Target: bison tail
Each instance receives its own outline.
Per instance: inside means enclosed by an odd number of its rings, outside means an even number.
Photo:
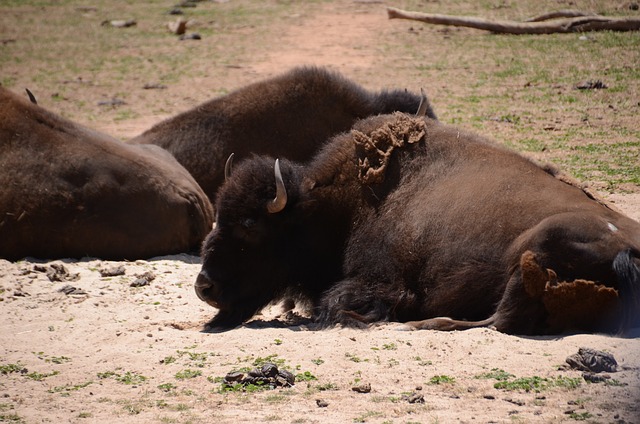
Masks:
[[[619,333],[622,334],[634,327],[640,326],[640,252],[627,249],[618,254],[614,260],[613,265],[613,269],[617,277],[619,292],[619,297],[622,303],[622,309]]]

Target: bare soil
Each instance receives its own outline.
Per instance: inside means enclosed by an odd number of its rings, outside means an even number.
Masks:
[[[315,332],[305,324],[285,325],[298,315],[281,315],[277,305],[245,326],[223,333],[205,333],[200,330],[216,311],[196,299],[192,286],[200,267],[198,256],[178,255],[130,262],[111,262],[90,258],[48,261],[31,258],[15,263],[0,261],[0,422],[236,423],[241,422],[309,423],[369,422],[374,423],[465,423],[556,422],[640,423],[640,330],[631,339],[598,335],[569,335],[558,337],[516,337],[485,329],[449,333],[400,331],[397,323],[384,324],[365,331],[339,328]],[[441,119],[474,129],[500,141],[521,137],[520,130],[502,120],[485,120],[474,128],[463,106],[458,114],[456,103],[471,90],[472,80],[465,81],[465,74],[479,75],[473,64],[485,53],[464,48],[464,39],[490,36],[471,30],[424,28],[415,23],[388,21],[382,2],[343,1],[294,3],[290,12],[254,25],[233,24],[199,41],[170,41],[153,51],[189,50],[193,55],[184,76],[171,79],[166,89],[142,90],[142,84],[159,82],[171,71],[159,64],[119,79],[117,70],[92,73],[86,70],[70,71],[69,63],[81,57],[58,57],[58,67],[35,58],[3,64],[13,90],[28,85],[44,106],[92,127],[125,139],[135,136],[153,123],[238,87],[303,64],[330,66],[371,89],[400,86],[415,90],[425,87]],[[267,361],[300,375],[292,388],[224,391],[220,380],[228,373]],[[593,113],[593,131],[606,131],[615,125],[637,129],[638,82],[632,81],[626,104],[622,94],[593,93],[612,102],[612,110],[593,99],[586,107]],[[620,364],[607,383],[586,383],[580,371],[567,369],[562,364],[582,346],[611,352]],[[22,41],[28,31],[56,19],[60,8],[43,6],[5,8],[0,39]],[[545,138],[584,124],[578,111],[560,106],[527,114],[527,125],[553,129],[540,131]],[[640,220],[640,187],[629,185],[601,193],[634,219]],[[81,9],[82,20],[67,43],[91,43],[92,34],[83,32],[88,20],[93,30],[126,31],[130,29],[95,28],[102,19],[115,18],[113,11]],[[458,56],[460,67],[433,68],[427,82],[415,63],[448,55]],[[516,94],[510,104],[501,104],[506,113],[527,111],[527,103]],[[493,14],[534,12],[497,1]],[[97,100],[124,97],[125,107],[98,107]],[[199,16],[191,31],[216,28],[216,22]],[[123,44],[121,52],[136,48],[149,66],[154,56],[141,47]],[[61,263],[69,273],[56,272],[61,281],[51,281],[46,272]],[[122,265],[124,275],[102,276],[100,270]],[[496,387],[500,377],[522,384],[513,389]],[[228,7],[226,2],[204,2],[198,8]],[[534,154],[544,160],[557,153],[547,149]],[[52,79],[34,77],[47,65]],[[138,17],[138,29],[156,26]],[[523,86],[520,80],[511,87],[494,87],[497,92]],[[582,7],[603,7],[601,2],[583,2]],[[525,390],[524,383],[536,381],[543,385]],[[433,12],[441,2],[428,1],[427,5]],[[489,103],[487,116],[500,107]],[[565,2],[540,2],[542,8]],[[135,283],[147,271],[146,284]],[[63,13],[77,13],[76,7],[67,7]],[[370,385],[364,394],[352,389]],[[1,47],[13,54],[10,41]],[[607,186],[595,179],[596,190]],[[462,9],[471,2],[455,2]]]

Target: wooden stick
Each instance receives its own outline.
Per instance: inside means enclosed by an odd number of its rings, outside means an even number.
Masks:
[[[569,10],[562,10],[558,11],[552,12],[547,13],[525,20],[525,22],[538,22],[552,19],[563,18],[569,18],[587,16],[598,16],[597,14],[585,12]]]
[[[570,18],[548,20],[537,22],[521,22],[497,20],[493,21],[481,18],[464,16],[456,16],[406,11],[394,8],[387,8],[389,19],[406,19],[419,21],[432,24],[467,27],[500,33],[517,34],[537,34],[568,33],[603,30],[624,31],[640,30],[640,18],[611,18],[598,15],[581,16]]]

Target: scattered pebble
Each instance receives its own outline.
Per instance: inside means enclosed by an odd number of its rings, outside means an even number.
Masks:
[[[143,278],[138,278],[130,284],[130,287],[140,287],[147,286],[150,284],[148,280]]]
[[[592,383],[600,383],[610,379],[611,377],[608,375],[602,375],[591,372],[583,372],[582,376],[585,381]]]
[[[185,34],[187,27],[187,21],[181,17],[179,17],[176,21],[173,22],[169,22],[167,25],[169,29],[173,34],[180,35]]]
[[[34,265],[34,271],[39,272],[44,272],[48,278],[51,282],[76,281],[80,279],[79,273],[71,274],[63,264],[52,264],[48,266],[40,265]]]
[[[166,89],[167,87],[166,85],[158,83],[146,83],[145,85],[144,83],[143,89]]]
[[[131,27],[137,25],[136,21],[132,19],[128,20],[106,20],[101,23],[102,26],[109,26],[117,28],[124,28]]]
[[[125,267],[122,265],[116,265],[108,268],[104,268],[99,270],[101,277],[111,277],[125,275]]]
[[[180,35],[179,40],[201,40],[201,38],[200,34],[196,33],[191,33],[187,34],[184,34]]]
[[[58,291],[65,294],[66,295],[86,295],[87,293],[83,290],[70,285],[66,285],[61,288]]]
[[[371,391],[371,386],[369,383],[365,383],[360,385],[352,387],[352,390],[359,393],[370,393]]]
[[[318,407],[324,408],[328,407],[329,404],[325,401],[321,399],[316,399],[316,403]]]
[[[609,87],[602,81],[600,80],[589,80],[584,82],[583,82],[576,85],[576,89],[584,90],[599,89],[605,89]]]
[[[409,395],[402,395],[401,399],[406,401],[411,404],[424,404],[425,402],[424,396],[421,394],[415,393],[413,393]]]
[[[112,106],[112,107],[124,105],[127,103],[124,100],[116,98],[112,98],[112,99],[100,101],[96,104],[99,106]]]

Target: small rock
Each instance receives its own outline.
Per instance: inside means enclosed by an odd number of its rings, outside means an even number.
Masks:
[[[183,15],[184,13],[181,9],[177,8],[174,8],[167,12],[169,15]]]
[[[125,275],[125,267],[122,265],[115,265],[117,266],[112,266],[108,268],[104,268],[99,270],[101,277],[111,277]]]
[[[491,395],[484,395],[483,398],[486,399],[491,400],[495,400],[495,396]]]
[[[79,273],[71,274],[64,265],[60,264],[52,264],[49,266],[42,266],[38,265],[34,266],[34,271],[45,272],[47,276],[51,282],[76,281],[80,279]]]
[[[96,104],[99,106],[112,106],[112,107],[124,105],[127,103],[124,100],[116,98],[112,98],[112,99],[100,101]]]
[[[601,89],[605,89],[609,87],[606,84],[600,80],[589,80],[584,82],[583,82],[576,85],[576,88],[582,90]]]
[[[174,22],[172,22],[168,23],[168,27],[170,31],[174,34],[179,35],[185,34],[187,27],[187,21],[180,17]]]
[[[186,0],[182,2],[175,5],[175,7],[180,8],[194,8],[197,6],[195,2],[188,0]]]
[[[200,34],[196,33],[191,33],[187,34],[184,34],[180,35],[179,40],[201,40],[201,38]]]
[[[85,295],[88,294],[84,291],[73,286],[69,285],[66,285],[61,288],[58,291],[65,294],[66,295]]]
[[[596,374],[592,372],[583,372],[582,376],[585,381],[592,383],[599,383],[604,382],[609,379],[612,378],[608,375],[602,375]]]
[[[136,21],[132,19],[128,20],[106,20],[101,23],[102,26],[109,26],[117,28],[125,28],[137,25]]]
[[[166,85],[158,83],[146,83],[145,85],[144,83],[143,89],[149,90],[150,89],[166,89],[167,87]]]
[[[150,271],[147,271],[141,274],[136,274],[134,275],[138,278],[144,279],[150,282],[154,280],[155,280],[156,277],[154,273]]]
[[[417,404],[415,403],[421,404],[425,403],[424,396],[421,394],[415,393],[413,393],[409,395],[404,395],[402,396],[402,400],[404,400],[411,404]]]
[[[147,286],[151,283],[149,281],[143,278],[138,278],[130,284],[130,287],[140,287]]]
[[[352,390],[359,393],[370,393],[371,391],[371,386],[369,383],[365,383],[360,385],[352,387]]]
[[[328,407],[329,404],[325,401],[321,399],[316,399],[316,403],[318,407],[324,408]]]

